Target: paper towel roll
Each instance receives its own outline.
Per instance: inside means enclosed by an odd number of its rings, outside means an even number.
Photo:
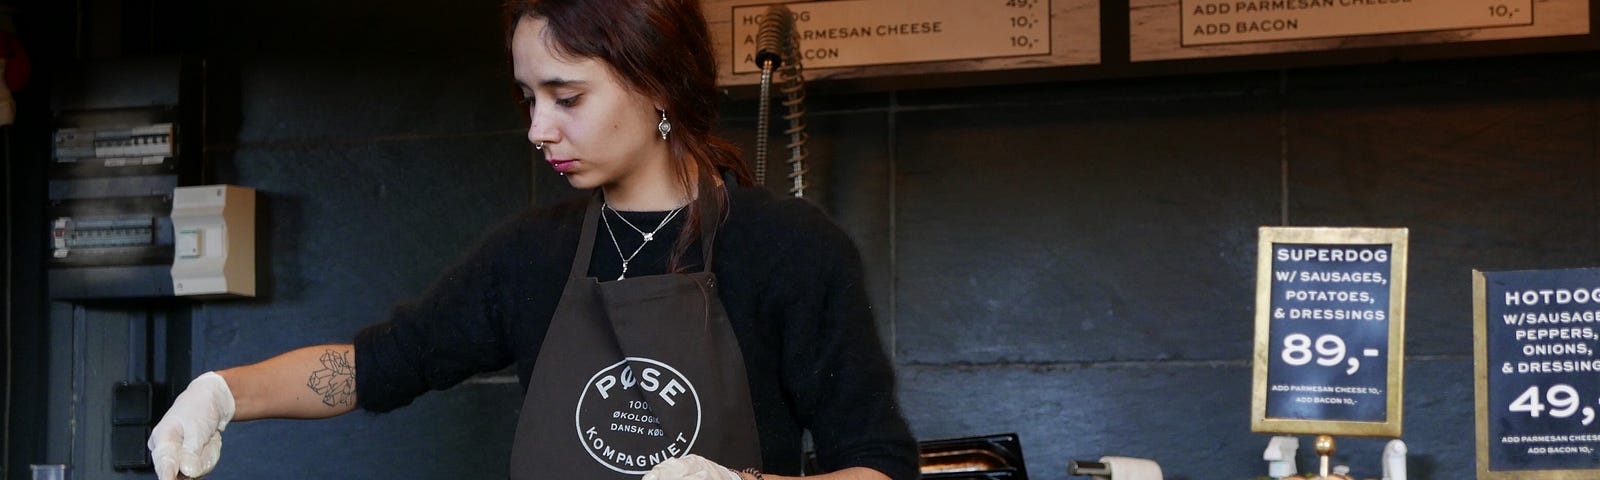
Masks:
[[[1109,456],[1099,458],[1099,461],[1108,465],[1111,473],[1111,480],[1163,480],[1161,469],[1155,461],[1140,458]]]

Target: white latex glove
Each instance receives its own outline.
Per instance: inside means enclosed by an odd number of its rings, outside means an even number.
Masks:
[[[146,446],[151,452],[158,480],[176,480],[180,473],[187,478],[199,478],[209,473],[220,459],[221,433],[234,416],[235,404],[230,390],[223,377],[214,372],[207,372],[193,380],[174,401],[171,407],[153,429]]]
[[[718,464],[698,455],[691,454],[681,457],[669,459],[658,464],[643,476],[641,480],[742,480],[742,477],[732,470]]]

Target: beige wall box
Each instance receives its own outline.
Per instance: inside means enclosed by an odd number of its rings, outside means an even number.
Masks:
[[[172,271],[174,294],[180,296],[253,297],[256,291],[255,266],[255,189],[230,185],[178,187],[174,190],[172,219],[175,250]]]

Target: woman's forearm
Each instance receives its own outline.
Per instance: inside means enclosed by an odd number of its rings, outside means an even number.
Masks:
[[[326,418],[349,412],[356,407],[355,374],[353,344],[336,344],[305,347],[288,352],[259,363],[227,369],[218,372],[226,380],[235,400],[235,422],[265,418],[290,418],[303,419]]]

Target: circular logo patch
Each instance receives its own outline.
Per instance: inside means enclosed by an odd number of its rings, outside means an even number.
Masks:
[[[666,459],[682,456],[692,448],[700,429],[701,419],[701,404],[693,384],[672,366],[649,358],[629,357],[594,374],[586,384],[577,404],[575,415],[578,437],[584,448],[597,462],[617,472],[636,475],[643,474]],[[664,426],[663,417],[671,420]]]

